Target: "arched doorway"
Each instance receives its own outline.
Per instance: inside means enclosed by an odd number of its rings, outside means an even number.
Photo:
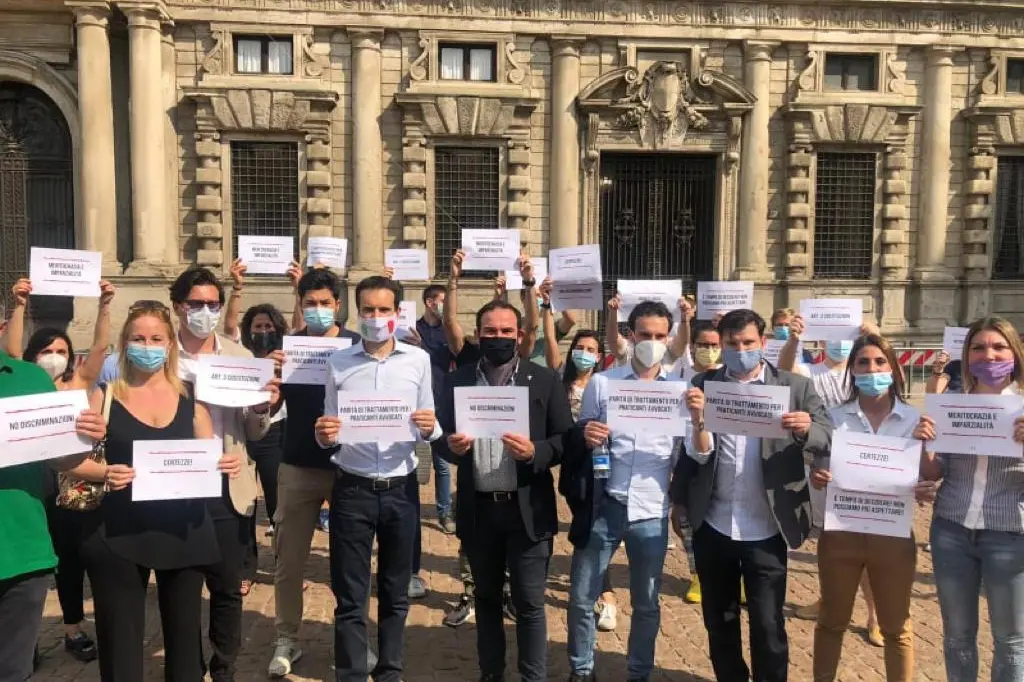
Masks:
[[[28,275],[30,247],[75,248],[73,157],[71,134],[63,114],[48,96],[32,85],[0,80],[0,297],[9,301],[11,288],[18,277]],[[70,322],[73,312],[72,299],[40,297],[33,300],[30,310],[33,323],[63,326]]]

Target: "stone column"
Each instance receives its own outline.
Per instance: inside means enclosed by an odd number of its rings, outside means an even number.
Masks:
[[[745,68],[744,83],[756,98],[743,130],[743,144],[741,152],[737,241],[736,278],[766,283],[772,279],[772,272],[767,263],[768,192],[770,159],[770,82],[773,51],[779,45],[775,42],[745,41],[744,46]]]
[[[352,172],[353,232],[355,247],[353,262],[356,269],[380,271],[383,261],[382,190],[382,136],[380,121],[382,104],[381,73],[381,42],[384,32],[380,30],[350,29],[349,33],[352,43],[352,85],[351,108],[353,124],[352,131]]]
[[[176,52],[173,31],[168,29],[161,34],[161,63],[163,75],[162,84],[164,103],[162,119],[164,137],[165,195],[166,208],[165,222],[166,236],[164,247],[163,261],[169,264],[177,264],[180,259],[180,208],[178,138],[175,123],[177,100]]]
[[[81,133],[79,179],[81,186],[85,248],[103,253],[103,272],[108,275],[121,271],[117,260],[116,239],[117,235],[116,184],[110,50],[108,28],[110,12],[109,3],[103,0],[66,3],[74,10],[76,21],[79,113]]]
[[[155,266],[164,264],[168,238],[165,139],[165,99],[162,65],[162,21],[168,17],[160,4],[148,2],[119,2],[128,19],[130,58],[130,120],[134,259],[130,269],[137,274],[151,273]]]
[[[551,127],[550,212],[549,221],[550,243],[551,249],[579,244],[580,227],[579,222],[580,191],[581,181],[579,169],[580,153],[579,128],[575,110],[575,99],[580,89],[580,48],[584,39],[553,36],[551,42],[552,66]]]

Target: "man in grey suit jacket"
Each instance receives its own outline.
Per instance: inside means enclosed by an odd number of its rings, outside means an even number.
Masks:
[[[673,524],[678,533],[685,519],[693,529],[694,560],[702,588],[702,606],[716,678],[725,682],[748,682],[751,673],[743,659],[740,625],[740,582],[742,578],[749,610],[751,653],[754,682],[786,682],[789,651],[782,608],[786,597],[787,548],[797,549],[807,538],[811,528],[811,510],[804,463],[830,454],[831,424],[823,403],[806,378],[777,369],[763,359],[765,321],[752,310],[735,310],[722,317],[719,324],[725,366],[697,376],[686,396],[693,424],[693,438],[685,444],[686,454],[677,461],[672,484]],[[780,439],[764,439],[721,433],[712,435],[704,429],[704,386],[706,381],[790,387],[790,406],[780,420],[788,435]]]

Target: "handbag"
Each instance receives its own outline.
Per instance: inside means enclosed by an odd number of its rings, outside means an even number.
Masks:
[[[97,509],[106,493],[106,482],[94,482],[81,480],[65,472],[59,472],[58,481],[58,492],[56,503],[58,507],[69,510],[85,512]],[[95,443],[88,459],[101,464],[106,464],[106,437]],[[109,424],[113,390],[109,385],[103,388],[104,394],[102,412],[103,420]]]

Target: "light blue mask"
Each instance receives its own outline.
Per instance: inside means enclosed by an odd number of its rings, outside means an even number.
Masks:
[[[164,365],[167,359],[167,348],[162,346],[149,346],[132,343],[127,346],[126,355],[129,361],[136,367],[142,370],[150,372],[156,371]]]
[[[329,330],[335,323],[335,314],[333,310],[329,308],[313,307],[303,309],[303,318],[310,332],[316,335],[322,334]]]
[[[578,371],[587,371],[591,370],[596,366],[598,359],[596,355],[580,349],[574,349],[572,352],[572,360]]]
[[[830,341],[826,342],[826,354],[828,358],[834,362],[843,362],[848,358],[852,350],[854,341],[844,340],[842,341]]]
[[[855,384],[858,390],[866,395],[874,397],[881,395],[889,390],[893,383],[893,377],[891,372],[877,372],[854,375]]]
[[[763,349],[760,348],[740,351],[733,349],[726,348],[723,352],[724,363],[729,371],[735,375],[746,374],[752,372],[762,362],[763,356]]]
[[[773,336],[775,340],[788,340],[790,335],[790,331],[788,327],[783,326],[781,327],[776,327],[773,332]]]

